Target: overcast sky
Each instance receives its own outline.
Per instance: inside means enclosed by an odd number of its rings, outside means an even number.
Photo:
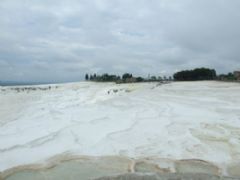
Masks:
[[[130,72],[136,75],[169,75],[179,70],[204,66],[216,69],[218,73],[233,71],[240,68],[240,0],[234,0],[37,0],[0,0],[0,81],[46,81],[50,82],[63,81],[73,81],[80,80],[86,72],[93,73],[112,73],[121,74],[125,72]]]

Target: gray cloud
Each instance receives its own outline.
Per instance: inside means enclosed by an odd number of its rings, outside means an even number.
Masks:
[[[44,0],[38,2],[30,0],[1,0],[0,6],[0,80],[33,81],[72,81],[81,79],[84,73],[89,72],[104,73],[102,72],[117,73],[132,72],[137,75],[147,76],[149,73],[157,75],[170,75],[177,70],[204,66],[218,69],[219,73],[231,71],[240,67],[240,26],[239,22],[240,16],[240,2],[236,0],[214,0],[210,1],[206,0],[199,1],[193,0],[172,1],[164,0],[88,0],[54,0],[50,1]]]

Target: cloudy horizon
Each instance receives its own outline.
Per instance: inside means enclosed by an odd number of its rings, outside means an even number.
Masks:
[[[214,0],[210,1],[206,0],[199,1],[193,0],[119,0],[50,0],[35,1],[29,0],[1,0],[0,6],[0,81],[39,82],[56,82],[77,81],[82,79],[85,73],[108,73],[121,74],[128,72],[145,77],[149,74],[159,76],[170,75],[179,70],[190,69],[198,67],[207,67],[216,69],[218,73],[227,73],[240,68],[240,22],[240,0]]]

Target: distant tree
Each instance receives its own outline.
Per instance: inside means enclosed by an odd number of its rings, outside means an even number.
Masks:
[[[92,82],[93,78],[93,75],[90,75],[90,79]]]
[[[124,75],[123,73],[122,79],[125,80],[128,78],[132,78],[133,77],[132,74],[126,73]]]
[[[174,74],[174,79],[178,81],[187,81],[204,80],[212,80],[216,79],[216,71],[214,69],[202,68],[197,68],[193,70],[187,70],[178,72]]]
[[[150,78],[151,81],[156,81],[157,80],[156,76],[151,76],[151,80]]]
[[[163,79],[160,75],[158,78],[158,81],[162,81]]]
[[[137,77],[136,80],[136,82],[143,82],[145,80],[141,77]]]
[[[89,75],[87,73],[85,76],[85,80],[88,81],[89,79]]]
[[[231,72],[227,74],[227,77],[232,80],[236,79],[235,78],[234,74]]]
[[[90,79],[91,81],[102,82],[115,82],[120,79],[121,79],[120,76],[112,75],[110,75],[106,73],[105,74],[99,75],[93,74],[95,75],[90,75]]]
[[[234,74],[230,72],[227,74],[222,74],[218,76],[219,81],[220,80],[223,80],[230,81],[228,80],[233,81],[238,79],[234,76]]]
[[[108,82],[125,83],[142,82],[145,80],[141,77],[133,77],[133,75],[129,73],[126,73],[122,75],[122,80],[120,76],[108,74],[109,73],[104,73],[106,74],[98,75],[94,74],[93,76],[92,73],[89,77],[88,76],[89,80],[97,82]],[[154,80],[156,78],[155,76]],[[86,80],[86,77],[85,78]]]

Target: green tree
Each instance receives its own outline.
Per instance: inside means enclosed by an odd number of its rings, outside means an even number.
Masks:
[[[156,81],[157,80],[156,76],[151,76],[151,81]]]
[[[136,82],[143,82],[145,80],[141,77],[137,77],[136,80]]]
[[[85,80],[88,81],[89,79],[89,75],[87,73],[85,76]]]
[[[128,78],[132,78],[133,77],[132,74],[126,73],[124,75],[123,73],[122,79],[125,80]]]
[[[197,69],[189,70],[181,71],[174,74],[174,79],[178,81],[187,81],[204,80],[212,80],[216,79],[216,71],[214,69],[202,68],[195,68]]]
[[[93,76],[91,74],[90,76],[90,80],[92,81],[93,80]]]

